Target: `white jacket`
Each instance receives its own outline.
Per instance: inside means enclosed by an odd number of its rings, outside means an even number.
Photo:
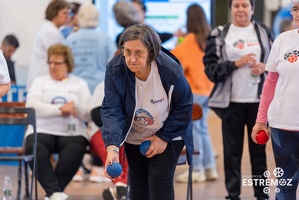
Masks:
[[[32,82],[37,76],[41,75],[48,74],[47,55],[47,51],[50,46],[57,43],[62,43],[64,39],[63,36],[58,28],[51,21],[47,20],[43,23],[43,24],[38,31],[34,41],[33,47],[33,51],[31,60],[28,72],[27,80],[27,84],[26,85],[28,91],[31,86]]]

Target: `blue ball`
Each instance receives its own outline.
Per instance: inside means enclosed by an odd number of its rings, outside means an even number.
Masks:
[[[108,175],[112,177],[113,178],[119,177],[120,176],[122,172],[122,168],[121,164],[117,162],[113,162],[112,164],[107,166],[107,171]]]
[[[141,154],[145,156],[147,151],[148,151],[149,148],[151,144],[151,141],[150,140],[146,140],[142,142],[139,148],[140,152],[141,152]]]

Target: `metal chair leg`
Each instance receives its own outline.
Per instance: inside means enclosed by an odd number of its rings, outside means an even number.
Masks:
[[[38,174],[37,171],[37,165],[36,167],[35,180],[35,200],[38,200],[38,191],[37,186],[38,188],[37,181]]]
[[[29,184],[28,171],[28,162],[24,162],[24,169],[25,183],[25,192],[24,199],[27,199],[25,200],[29,199],[29,186],[28,182]]]
[[[193,198],[193,188],[192,173],[193,169],[192,171],[192,165],[189,165],[189,172],[188,177],[187,196],[187,200],[192,200]]]
[[[22,173],[22,161],[18,161],[18,178],[17,183],[18,181],[17,195],[16,199],[19,200],[21,200],[21,187]]]

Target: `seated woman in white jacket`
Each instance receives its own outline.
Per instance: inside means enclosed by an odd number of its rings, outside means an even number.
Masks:
[[[74,66],[73,56],[70,49],[66,46],[61,44],[52,45],[48,50],[48,60],[49,74],[40,76],[35,79],[27,95],[26,107],[35,107],[36,113],[37,130],[38,136],[37,149],[38,180],[46,193],[46,199],[54,200],[55,199],[63,200],[67,199],[67,195],[63,192],[65,188],[77,171],[80,165],[88,143],[86,126],[85,122],[91,119],[89,109],[91,98],[90,92],[86,82],[81,78],[68,74],[73,70]],[[25,154],[31,154],[33,145],[33,130],[29,127],[26,132]],[[49,159],[53,153],[58,153],[59,159],[54,170]]]

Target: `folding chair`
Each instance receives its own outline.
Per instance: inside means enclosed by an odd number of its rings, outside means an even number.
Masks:
[[[25,199],[32,200],[33,188],[33,182],[35,179],[35,199],[37,200],[37,183],[36,176],[37,172],[36,157],[37,142],[36,123],[35,110],[32,108],[28,108],[24,107],[24,103],[6,102],[2,102],[0,105],[0,125],[26,125],[24,126],[32,125],[34,132],[34,143],[33,150],[32,154],[28,155],[24,155],[24,144],[20,147],[0,147],[0,154],[13,154],[8,156],[0,156],[0,161],[18,161],[18,181],[17,200],[23,199],[21,197],[22,168],[22,164],[24,163],[25,185]],[[33,166],[32,171],[30,192],[29,193],[28,180],[28,162],[33,160]],[[25,131],[22,131],[22,138],[25,134]]]

